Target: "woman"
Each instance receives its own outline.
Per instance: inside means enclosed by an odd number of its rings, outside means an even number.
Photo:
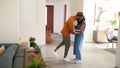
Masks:
[[[79,33],[80,34],[75,34],[74,45],[74,51],[75,59],[75,63],[81,63],[81,51],[83,43],[84,35],[85,28],[86,24],[85,23],[85,19],[82,12],[81,13],[80,11],[81,15],[80,19],[77,20],[77,25],[75,27],[75,31]]]

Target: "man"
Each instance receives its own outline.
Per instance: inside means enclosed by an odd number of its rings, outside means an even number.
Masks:
[[[64,26],[61,31],[61,32],[63,39],[61,43],[53,50],[53,53],[57,56],[56,50],[57,51],[61,46],[65,45],[65,49],[64,53],[63,60],[69,62],[70,60],[66,58],[68,54],[68,51],[70,47],[70,34],[72,33],[73,34],[77,34],[77,32],[74,32],[75,27],[74,29],[75,25],[75,21],[79,19],[81,17],[81,13],[79,12],[74,16],[69,17],[69,18],[64,25]]]

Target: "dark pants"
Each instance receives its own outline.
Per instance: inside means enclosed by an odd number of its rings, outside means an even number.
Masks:
[[[55,48],[58,49],[62,46],[65,45],[64,57],[65,59],[67,55],[70,47],[70,37],[61,36],[63,37],[63,38],[62,42]]]

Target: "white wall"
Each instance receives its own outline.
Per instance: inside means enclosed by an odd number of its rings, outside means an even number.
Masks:
[[[18,8],[17,2],[18,4],[17,0],[0,0],[0,43],[18,43],[18,34],[19,36],[18,29],[18,22],[19,24],[18,19],[18,11],[17,6]]]
[[[72,0],[68,0],[70,1],[70,11],[71,13],[69,14],[74,15],[79,11],[83,11],[83,0],[74,0],[76,1]]]
[[[86,20],[86,24],[85,37],[85,42],[93,42],[93,31],[94,17],[94,7],[95,5],[93,0],[84,0],[84,11],[83,9]]]
[[[118,39],[117,43],[116,47],[117,45],[116,52],[117,52],[116,55],[116,61],[115,66],[117,66],[117,68],[120,68],[120,15],[118,19],[119,21],[119,30],[117,31],[119,31],[118,35]],[[120,0],[117,0],[116,3],[116,7],[120,6]],[[117,12],[120,12],[120,8],[116,9],[119,11]]]
[[[44,0],[19,0],[19,22],[20,20],[19,26],[19,30],[20,34],[19,36],[21,41],[29,41],[30,36],[31,37],[35,37],[37,42],[39,45],[44,44],[45,44],[45,5],[46,1]]]
[[[54,12],[55,10],[54,15],[54,32],[56,33],[60,33],[61,30],[64,24],[64,4],[61,2],[57,3],[55,3],[54,6]],[[59,7],[59,8],[58,9],[58,7]]]
[[[120,31],[119,29],[118,38],[118,39],[116,51],[117,52],[116,55],[116,59],[115,66],[118,68],[120,68]],[[119,22],[119,24],[120,24],[120,23]],[[119,27],[120,27],[120,26],[119,25]]]
[[[45,10],[46,4],[46,0],[36,0],[36,16],[37,14],[36,18],[37,16],[36,20],[37,26],[37,32],[38,30],[37,34],[38,40],[37,42],[40,44],[46,44],[46,24],[45,20],[46,16],[45,17],[45,12],[46,8]]]

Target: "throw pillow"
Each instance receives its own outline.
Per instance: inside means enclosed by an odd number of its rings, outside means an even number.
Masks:
[[[5,50],[4,44],[1,48],[0,46],[0,58],[2,56]]]

